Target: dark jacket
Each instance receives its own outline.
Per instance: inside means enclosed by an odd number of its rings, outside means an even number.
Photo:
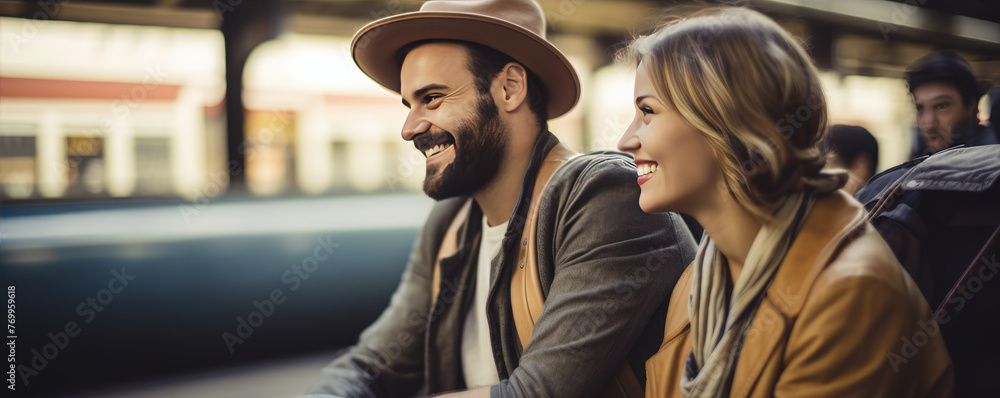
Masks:
[[[493,397],[584,397],[597,395],[626,357],[641,383],[645,378],[644,363],[657,349],[662,341],[667,299],[685,266],[694,259],[695,243],[679,216],[672,214],[645,214],[639,207],[635,165],[626,154],[599,151],[573,158],[557,171],[541,198],[537,230],[538,270],[546,298],[545,309],[535,325],[529,347],[522,349],[515,329],[510,301],[510,277],[537,172],[543,157],[559,142],[551,133],[543,132],[537,141],[499,254],[493,260],[487,304],[487,315],[495,362],[500,382],[490,390]],[[387,310],[361,334],[359,342],[325,368],[320,379],[310,389],[310,393],[328,393],[351,397],[409,397],[425,384],[427,394],[466,388],[461,371],[461,332],[473,298],[482,213],[475,203],[458,235],[458,253],[442,260],[439,301],[430,309],[432,267],[445,231],[464,200],[464,196],[437,203],[415,244],[407,268]]]
[[[995,376],[1000,370],[1000,347],[996,340],[1000,333],[1000,317],[996,317],[996,309],[1000,304],[1000,287],[995,280],[1000,272],[997,253],[980,253],[986,241],[1000,222],[1000,145],[986,145],[968,148],[952,148],[904,163],[875,176],[855,197],[872,213],[871,222],[890,247],[896,257],[917,283],[932,309],[938,308],[946,300],[946,296],[972,262],[985,266],[970,280],[959,288],[937,317],[946,344],[955,366],[956,397],[993,396],[1000,387],[1000,380]],[[900,188],[892,194],[892,187],[898,182]]]
[[[871,221],[887,242],[900,262],[915,279],[932,308],[936,308],[950,288],[978,252],[984,241],[968,242],[971,246],[964,249],[955,245],[965,243],[947,241],[944,233],[957,213],[981,207],[998,207],[995,184],[1000,175],[1000,145],[991,145],[968,148],[949,148],[932,155],[915,159],[889,169],[873,177],[855,196],[869,211],[890,192],[891,187],[899,180],[900,188]],[[954,236],[961,240],[970,240],[966,237]],[[985,230],[993,231],[986,225]]]

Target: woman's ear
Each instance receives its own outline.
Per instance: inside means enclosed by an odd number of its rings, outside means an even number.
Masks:
[[[498,76],[501,80],[503,96],[503,109],[508,112],[513,112],[526,102],[528,87],[528,78],[527,71],[522,64],[511,62],[504,66]]]

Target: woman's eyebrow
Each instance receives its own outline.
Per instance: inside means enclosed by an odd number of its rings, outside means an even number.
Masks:
[[[637,97],[635,100],[636,105],[637,105],[643,100],[647,98],[651,98],[653,96],[651,95],[644,95]]]

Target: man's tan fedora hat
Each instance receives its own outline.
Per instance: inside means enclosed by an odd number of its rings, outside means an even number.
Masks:
[[[436,39],[472,42],[490,47],[508,55],[536,74],[546,87],[549,96],[548,117],[553,118],[563,115],[575,106],[579,99],[581,90],[578,76],[565,56],[545,39],[545,21],[543,12],[538,4],[530,0],[502,0],[448,1],[426,1],[419,11],[400,14],[375,21],[360,29],[352,41],[351,48],[353,59],[362,71],[381,85],[394,92],[400,93],[400,80],[401,60],[397,59],[398,50],[413,42]]]

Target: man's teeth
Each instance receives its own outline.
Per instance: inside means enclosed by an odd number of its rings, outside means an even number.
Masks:
[[[645,175],[650,173],[655,172],[658,166],[654,163],[644,163],[637,166],[637,171],[639,176]]]
[[[451,147],[451,144],[441,144],[433,147],[429,149],[425,152],[425,156],[428,157],[432,156],[447,149],[447,148]]]

